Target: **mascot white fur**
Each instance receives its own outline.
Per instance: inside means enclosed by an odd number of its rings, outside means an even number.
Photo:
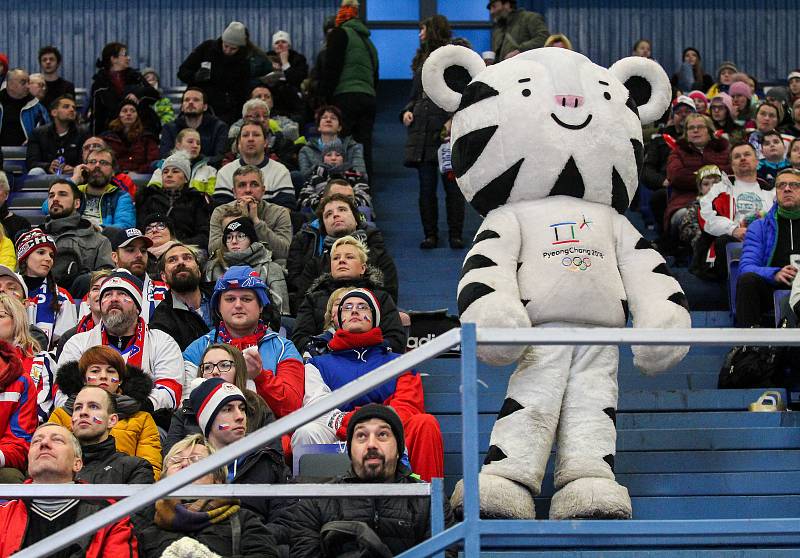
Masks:
[[[457,294],[461,320],[489,327],[624,327],[630,310],[635,328],[691,328],[686,297],[661,257],[622,214],[636,191],[643,154],[641,125],[658,119],[670,105],[670,84],[659,64],[644,58],[624,58],[607,70],[575,52],[557,48],[537,48],[487,68],[475,51],[453,45],[436,49],[423,66],[423,90],[439,107],[454,113],[452,128],[452,162],[459,186],[468,201],[485,217],[464,263]],[[615,452],[618,350],[617,346],[481,346],[478,357],[494,366],[518,361],[491,436],[490,447],[480,475],[480,504],[483,517],[534,518],[534,496],[538,495],[553,442],[557,444],[554,494],[549,518],[630,518],[632,514],[629,492],[615,481],[613,466]],[[655,373],[673,366],[684,357],[689,347],[633,346],[634,363],[646,373]],[[463,484],[459,482],[451,500],[457,511],[463,505]]]

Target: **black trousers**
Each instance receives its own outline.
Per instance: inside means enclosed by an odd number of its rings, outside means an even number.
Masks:
[[[418,168],[420,188],[419,195],[419,209],[425,237],[438,236],[438,200],[437,195],[439,176],[444,184],[448,230],[448,237],[461,239],[463,228],[465,212],[465,200],[463,195],[454,180],[450,180],[445,176],[440,174],[437,162],[422,162]]]
[[[363,145],[365,163],[371,184],[373,179],[372,152],[372,142],[373,128],[376,115],[376,97],[363,93],[345,93],[334,96],[331,103],[336,106],[343,112],[345,133],[351,135],[355,140]]]
[[[737,284],[736,299],[736,327],[747,328],[761,325],[762,317],[773,308],[773,293],[778,287],[774,286],[756,273],[749,272],[739,276]]]

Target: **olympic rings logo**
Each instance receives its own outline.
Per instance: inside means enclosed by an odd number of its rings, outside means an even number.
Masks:
[[[564,257],[561,262],[563,266],[567,268],[571,271],[585,271],[591,267],[592,263],[590,257],[583,257],[575,256],[573,257]]]

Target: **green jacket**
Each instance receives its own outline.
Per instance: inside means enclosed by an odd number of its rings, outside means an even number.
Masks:
[[[378,58],[377,51],[369,38],[370,32],[360,19],[351,19],[341,25],[340,29],[344,31],[347,38],[342,69],[333,94],[337,95],[345,93],[363,93],[375,96],[375,83],[378,72]]]
[[[496,61],[501,62],[509,52],[514,50],[525,51],[542,47],[549,35],[543,16],[536,12],[530,12],[523,9],[511,11],[508,16],[494,23],[492,31],[492,49],[497,55]]]

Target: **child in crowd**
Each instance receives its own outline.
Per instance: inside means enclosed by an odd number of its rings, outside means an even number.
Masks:
[[[346,154],[340,139],[337,138],[323,145],[322,152],[322,163],[314,167],[311,176],[305,183],[298,196],[298,204],[302,213],[311,218],[316,210],[317,206],[325,194],[325,188],[329,181],[336,178],[345,179],[352,187],[358,209],[371,208],[371,199],[367,182],[364,175],[354,168],[346,158]]]
[[[722,171],[715,165],[706,165],[697,170],[695,174],[698,192],[697,199],[689,206],[679,226],[679,237],[682,244],[690,244],[693,249],[702,232],[698,220],[700,209],[700,198],[707,194],[713,185],[721,179]]]
[[[768,183],[772,188],[776,176],[779,171],[790,166],[790,162],[786,157],[786,150],[783,138],[779,132],[773,130],[763,134],[761,145],[762,151],[764,158],[760,160],[757,169],[757,174],[758,178]]]

